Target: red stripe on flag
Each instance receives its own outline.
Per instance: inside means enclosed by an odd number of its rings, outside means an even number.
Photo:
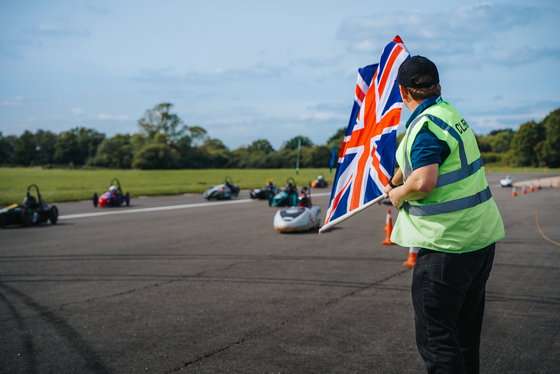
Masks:
[[[378,89],[379,96],[382,96],[388,78],[390,74],[395,61],[398,56],[403,49],[401,46],[397,45],[391,52],[391,54],[385,66],[381,80],[379,84]]]
[[[338,195],[336,195],[336,196],[331,205],[335,207],[338,206],[339,201],[349,184],[352,180],[352,178],[351,176],[348,180],[348,181],[344,187]],[[333,209],[330,214],[325,223],[329,222],[336,209]]]

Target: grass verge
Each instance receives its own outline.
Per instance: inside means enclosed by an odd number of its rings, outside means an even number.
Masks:
[[[71,201],[91,199],[94,193],[100,194],[106,191],[112,178],[118,178],[125,193],[129,192],[133,198],[143,195],[157,196],[162,195],[173,195],[187,193],[202,193],[207,189],[214,185],[223,183],[227,175],[231,176],[236,184],[242,189],[250,189],[264,187],[267,179],[275,179],[279,187],[284,187],[287,177],[294,177],[298,186],[308,185],[319,175],[323,175],[330,185],[334,178],[334,169],[332,174],[326,169],[301,169],[296,176],[295,169],[219,169],[197,170],[101,170],[21,168],[0,168],[0,207],[21,202],[25,195],[27,186],[33,183],[38,185],[41,194],[47,203],[63,201]]]
[[[100,194],[106,191],[112,178],[118,178],[125,193],[129,192],[133,198],[143,195],[157,196],[162,195],[173,195],[187,193],[202,193],[211,186],[222,183],[227,175],[231,176],[236,184],[242,189],[250,189],[264,187],[266,180],[271,178],[276,180],[278,187],[284,187],[287,177],[294,177],[298,186],[308,185],[319,175],[323,175],[330,186],[334,178],[334,169],[332,174],[327,168],[309,169],[301,169],[296,176],[295,169],[217,169],[195,170],[93,170],[71,169],[15,168],[0,168],[0,207],[21,202],[25,195],[27,186],[33,183],[37,184],[43,197],[47,203],[63,201],[73,201],[91,199],[94,193]],[[485,167],[486,173],[541,173],[545,172],[559,173],[560,169],[528,168],[513,168],[505,166],[490,165]]]

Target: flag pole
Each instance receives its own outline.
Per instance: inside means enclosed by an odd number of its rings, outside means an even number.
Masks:
[[[387,196],[386,194],[382,194],[382,195],[371,201],[357,208],[338,218],[322,226],[319,230],[319,234],[320,234],[351,217],[364,210],[374,204],[386,198]]]
[[[299,162],[300,158],[301,144],[301,136],[298,140],[298,148],[297,157],[296,170],[296,174],[299,174]]]

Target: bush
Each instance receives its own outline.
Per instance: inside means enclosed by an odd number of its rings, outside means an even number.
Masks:
[[[153,169],[172,169],[178,167],[180,159],[179,153],[175,150],[164,144],[149,144],[141,149],[134,157],[132,167],[136,169],[142,169],[146,170]]]
[[[502,164],[502,159],[504,155],[504,154],[492,152],[481,152],[481,155],[484,165],[495,164]]]

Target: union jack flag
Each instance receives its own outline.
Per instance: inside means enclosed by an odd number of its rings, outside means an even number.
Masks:
[[[326,215],[325,224],[342,216],[382,195],[385,187],[395,171],[396,136],[403,104],[396,80],[399,67],[410,56],[400,36],[396,36],[383,50],[379,64],[375,64],[359,69],[353,108],[339,157],[329,205]]]

